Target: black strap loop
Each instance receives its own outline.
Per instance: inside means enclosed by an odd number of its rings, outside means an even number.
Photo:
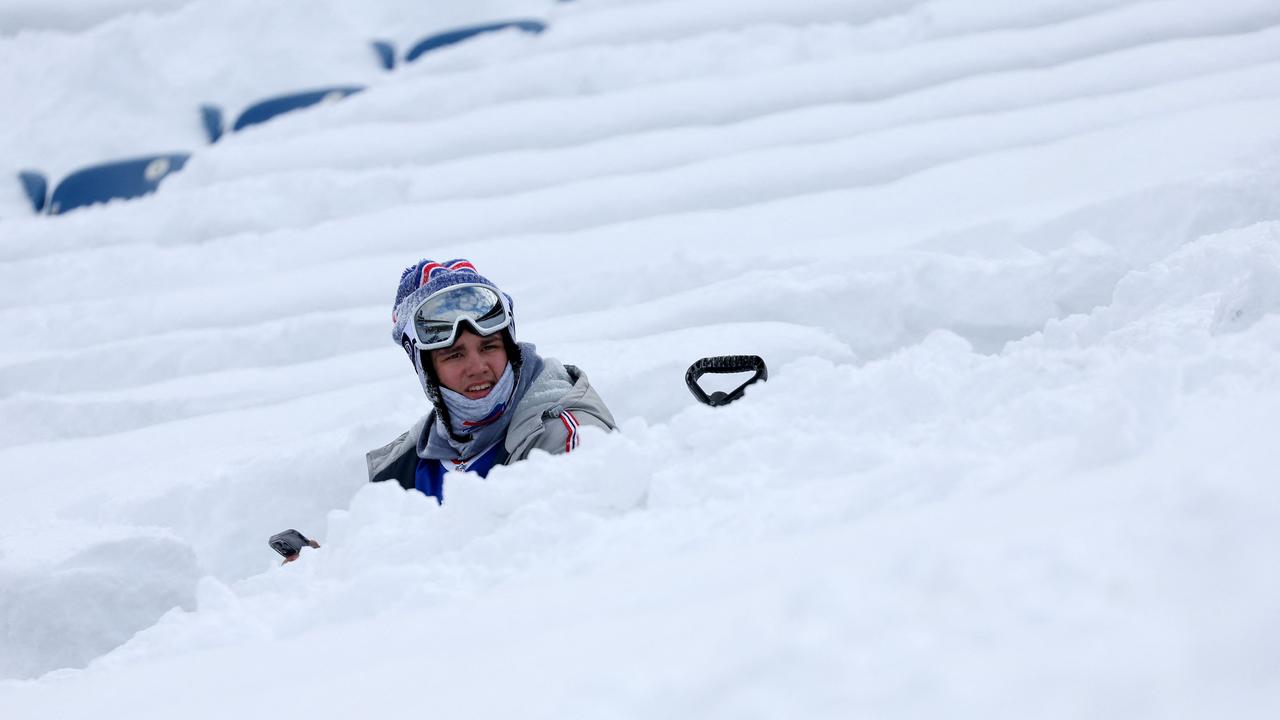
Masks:
[[[747,386],[762,380],[767,380],[768,375],[766,364],[761,357],[753,355],[734,355],[709,357],[698,360],[689,367],[685,377],[690,391],[699,402],[715,407],[726,405],[742,397]],[[705,374],[728,374],[754,371],[753,376],[736,389],[729,393],[717,391],[709,395],[698,385],[698,379]]]

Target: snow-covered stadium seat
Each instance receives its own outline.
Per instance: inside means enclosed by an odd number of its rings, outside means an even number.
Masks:
[[[380,63],[385,70],[393,70],[395,66],[395,47],[393,43],[385,40],[376,40],[371,42],[371,46],[377,55]]]
[[[231,129],[237,131],[249,126],[265,122],[279,115],[323,103],[337,101],[364,90],[365,86],[355,85],[345,85],[320,88],[268,98],[255,103],[244,110],[237,118]],[[222,110],[215,105],[205,104],[200,107],[201,119],[210,143],[217,142],[224,132]]]
[[[44,175],[36,171],[24,170],[19,173],[19,178],[24,190],[32,205],[35,212],[39,213],[44,210],[48,191],[48,184]]]
[[[546,24],[540,20],[528,19],[489,23],[459,28],[431,35],[417,42],[405,55],[404,62],[411,62],[427,52],[458,43],[481,34],[514,28],[523,32],[536,34],[546,30]]]
[[[211,104],[205,104],[200,107],[202,125],[204,128],[210,143],[216,143],[224,133],[223,114],[219,107]]]
[[[100,164],[77,170],[63,179],[57,186],[48,202],[48,212],[53,215],[62,214],[76,208],[112,200],[138,197],[155,191],[163,178],[183,168],[191,154],[178,152],[152,155]]]

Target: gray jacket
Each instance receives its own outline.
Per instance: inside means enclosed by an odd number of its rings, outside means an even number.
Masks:
[[[599,427],[607,431],[616,429],[614,418],[598,394],[590,385],[585,374],[576,367],[564,364],[553,358],[545,358],[540,372],[534,379],[528,390],[512,410],[513,414],[497,464],[509,464],[526,458],[536,448],[554,454],[570,451],[572,425]],[[366,456],[370,480],[375,482],[395,479],[406,489],[415,488],[415,477],[421,448],[425,448],[427,432],[434,421],[434,412],[419,419],[415,424],[389,444],[369,452]]]

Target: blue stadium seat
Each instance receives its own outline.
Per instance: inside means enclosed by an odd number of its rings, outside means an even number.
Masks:
[[[514,28],[527,33],[539,34],[546,29],[546,24],[537,20],[514,20],[460,28],[430,36],[420,41],[411,48],[405,57],[405,62],[411,62],[427,52],[458,43],[480,34]]]
[[[155,191],[163,178],[182,169],[189,157],[190,153],[169,153],[107,163],[84,168],[69,175],[60,182],[50,198],[48,210],[52,215],[62,214],[79,207],[112,200],[138,197]]]
[[[45,206],[48,190],[48,184],[44,174],[35,171],[26,170],[19,172],[19,178],[23,186],[25,193],[29,199],[36,213],[41,213]]]
[[[329,102],[345,98],[363,90],[364,86],[335,86],[270,98],[254,104],[242,112],[233,125],[233,131],[239,131],[246,127],[264,122],[284,113],[312,106],[322,102]]]
[[[377,55],[381,65],[384,69],[389,71],[394,69],[395,65],[395,47],[391,42],[383,40],[371,41],[371,45]]]
[[[220,108],[209,104],[205,104],[200,107],[202,125],[211,144],[217,142],[224,132],[223,114]]]

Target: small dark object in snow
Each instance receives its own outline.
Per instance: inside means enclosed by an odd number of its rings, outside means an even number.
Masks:
[[[691,365],[686,373],[686,382],[691,392],[698,401],[714,407],[726,405],[742,397],[747,386],[762,380],[767,380],[768,375],[766,364],[761,357],[753,355],[735,355],[710,357],[699,360]],[[709,395],[698,385],[698,379],[706,373],[725,374],[736,373],[755,372],[752,377],[730,393],[719,391],[714,392]]]
[[[269,546],[283,557],[286,563],[296,559],[304,546],[315,548],[321,547],[316,541],[309,539],[295,529],[290,529],[273,535],[268,542]]]

